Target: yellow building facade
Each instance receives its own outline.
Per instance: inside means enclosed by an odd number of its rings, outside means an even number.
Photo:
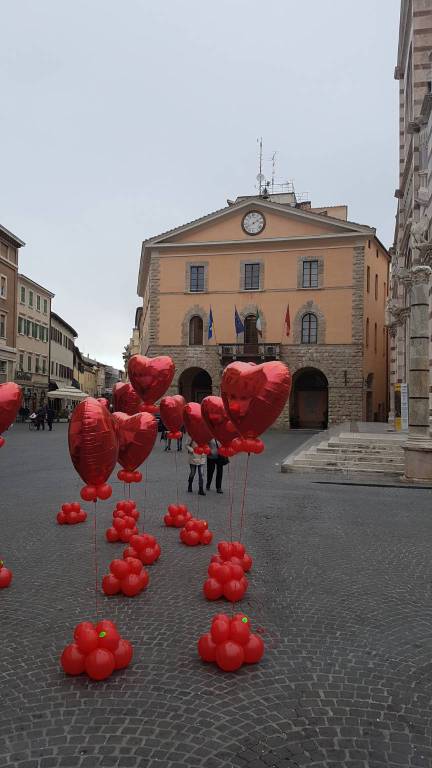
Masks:
[[[313,209],[309,203],[298,203],[292,195],[274,195],[267,197],[244,197],[209,215],[143,242],[137,292],[144,299],[140,324],[141,352],[150,356],[170,354],[176,363],[176,373],[171,392],[180,392],[188,399],[199,400],[211,392],[218,394],[223,367],[234,359],[258,363],[277,358],[287,363],[293,375],[293,390],[281,423],[297,427],[315,427],[346,420],[385,420],[387,412],[387,341],[384,319],[388,279],[388,254],[372,228],[347,221],[346,206]],[[234,321],[236,308],[244,330]],[[209,324],[210,308],[213,322]],[[289,336],[286,321],[289,317]]]

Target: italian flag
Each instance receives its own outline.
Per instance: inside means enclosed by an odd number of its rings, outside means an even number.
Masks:
[[[262,335],[262,328],[261,319],[258,308],[257,307],[256,316],[256,326],[257,332],[261,337]]]

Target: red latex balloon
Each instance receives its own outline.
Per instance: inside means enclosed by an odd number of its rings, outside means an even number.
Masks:
[[[246,663],[255,663],[259,662],[263,655],[264,651],[264,643],[262,639],[259,635],[250,634],[249,638],[247,642],[243,647],[244,653],[245,658],[244,659]]]
[[[216,651],[216,663],[222,670],[231,672],[240,668],[245,660],[245,655],[243,647],[237,643],[230,640],[226,640],[228,641],[218,644]]]
[[[228,365],[224,370],[221,381],[221,392],[224,405],[227,413],[242,436],[246,438],[256,438],[271,426],[282,411],[289,396],[291,387],[291,376],[288,367],[279,361],[272,361],[258,365],[236,361]]]
[[[115,670],[126,668],[132,660],[133,654],[133,647],[129,641],[124,639],[120,639],[117,649],[113,653],[115,661]]]
[[[127,416],[122,413],[114,413],[113,418],[117,421],[119,441],[119,450],[118,461],[124,469],[129,472],[134,472],[146,459],[149,455],[154,445],[157,435],[157,422],[154,416],[148,413],[141,413],[131,416]]]
[[[216,649],[217,647],[210,633],[207,633],[200,638],[198,642],[198,652],[203,661],[210,662],[214,662],[216,659]]]
[[[184,423],[186,430],[192,439],[194,441],[201,447],[207,444],[212,438],[212,434],[208,428],[203,418],[200,404],[195,402],[189,402],[185,407],[183,413]]]
[[[0,560],[0,589],[3,588],[9,587],[12,580],[13,575],[11,571],[3,565],[3,561]]]
[[[212,395],[204,398],[201,404],[201,410],[203,418],[208,428],[216,439],[225,447],[230,446],[233,439],[240,437],[239,433],[226,412],[222,398]]]
[[[77,644],[73,643],[64,648],[63,652],[60,659],[61,665],[65,673],[69,675],[78,675],[84,672],[85,668],[85,654],[81,652]]]
[[[102,580],[102,589],[104,593],[108,596],[117,595],[120,591],[120,582],[112,573],[104,576]]]
[[[130,383],[118,382],[113,387],[113,406],[114,412],[118,411],[130,416],[134,415],[140,412],[140,408],[142,404],[141,398],[137,394]]]
[[[171,358],[167,356],[163,356],[152,358],[139,355],[134,355],[129,359],[128,366],[128,374],[133,388],[145,404],[153,404],[163,396],[171,384],[175,370],[175,365]]]
[[[97,648],[85,657],[85,670],[91,679],[99,681],[105,679],[111,675],[115,668],[115,658],[112,652],[104,648]]]
[[[0,434],[6,430],[14,421],[21,405],[22,399],[22,392],[21,387],[12,382],[8,382],[0,384]]]
[[[69,425],[68,441],[70,454],[74,467],[85,483],[92,486],[102,486],[107,480],[116,465],[118,453],[118,438],[113,419],[105,407],[98,403],[96,399],[88,397],[74,409]]]
[[[76,626],[74,633],[74,639],[81,652],[84,654],[90,653],[98,647],[98,634],[93,625],[89,622],[84,622]]]
[[[160,403],[160,415],[163,423],[170,432],[179,432],[183,424],[183,411],[186,404],[184,397],[180,395],[176,395],[163,397]]]

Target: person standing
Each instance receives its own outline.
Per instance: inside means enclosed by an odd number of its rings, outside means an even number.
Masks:
[[[53,408],[49,405],[47,406],[46,407],[46,418],[49,429],[49,431],[52,431],[52,427],[54,419],[54,412]]]
[[[203,485],[203,467],[206,462],[206,454],[195,454],[194,449],[197,445],[197,443],[191,440],[187,448],[189,460],[190,470],[188,481],[188,492],[193,493],[192,487],[197,468],[198,470],[199,495],[205,496]]]
[[[41,425],[43,430],[45,430],[45,415],[44,408],[40,407],[37,412],[36,420],[37,432],[38,430],[39,432]]]
[[[182,451],[182,445],[183,437],[185,432],[185,428],[184,425],[182,425],[180,430],[179,430],[181,433],[181,437],[179,438],[177,438],[177,451]]]
[[[216,468],[216,487],[217,493],[221,494],[223,493],[222,488],[223,468],[226,463],[228,463],[228,459],[220,455],[219,451],[220,444],[215,438],[209,441],[211,452],[207,457],[207,474],[206,491],[210,490],[210,488],[215,470]]]

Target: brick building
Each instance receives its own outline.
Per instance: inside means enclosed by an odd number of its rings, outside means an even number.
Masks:
[[[220,210],[143,242],[137,292],[144,299],[140,324],[141,352],[153,356],[169,353],[175,361],[176,373],[171,392],[180,392],[188,399],[200,400],[211,392],[218,394],[223,367],[234,359],[257,362],[278,358],[287,363],[293,375],[293,390],[281,422],[300,427],[319,426],[348,419],[385,420],[387,415],[387,340],[384,320],[388,281],[388,253],[376,236],[375,228],[347,221],[347,206],[312,208],[311,203],[298,203],[294,192],[272,195],[265,191],[262,196],[241,197]],[[244,330],[237,334],[234,321],[235,307]],[[211,339],[208,332],[210,308],[213,318]],[[290,319],[290,335],[286,336],[287,307]]]

